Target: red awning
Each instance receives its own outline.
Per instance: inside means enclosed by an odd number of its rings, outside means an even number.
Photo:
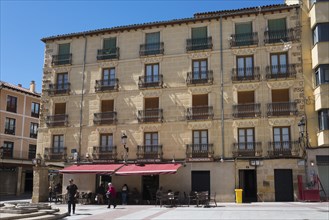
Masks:
[[[122,164],[85,164],[81,165],[73,165],[65,168],[61,170],[58,171],[61,173],[73,173],[71,174],[78,173],[87,173],[106,174],[111,174],[113,173],[121,167],[125,165]]]
[[[153,164],[137,165],[134,164],[130,165],[125,165],[115,172],[116,175],[126,176],[131,175],[150,175],[169,174],[175,174],[177,171],[181,166],[181,164]]]

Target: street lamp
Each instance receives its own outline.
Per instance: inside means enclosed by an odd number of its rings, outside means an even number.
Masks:
[[[123,145],[126,152],[125,151],[125,156],[124,160],[126,163],[127,160],[129,149],[126,145],[127,141],[127,136],[124,132],[121,137],[121,141]]]
[[[298,124],[299,132],[301,137],[304,137],[305,128],[306,126],[305,119],[303,116],[302,118]]]

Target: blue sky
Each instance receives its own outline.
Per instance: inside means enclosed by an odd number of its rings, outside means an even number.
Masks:
[[[41,92],[42,78],[42,72],[44,49],[44,44],[40,39],[44,37],[56,35],[118,26],[122,25],[137,24],[147,22],[160,21],[192,17],[194,13],[234,9],[284,3],[284,0],[174,0],[158,1],[154,0],[138,1],[130,1],[126,0],[114,1],[110,0],[106,1],[89,0],[75,1],[74,0],[68,1],[61,0],[51,1],[44,1],[40,0],[30,1],[0,0],[1,16],[0,37],[1,41],[0,48],[0,80],[8,82],[16,85],[21,84],[27,89],[32,79],[36,82],[37,92]]]

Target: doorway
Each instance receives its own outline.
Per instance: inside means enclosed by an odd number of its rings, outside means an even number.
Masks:
[[[142,197],[143,200],[152,201],[154,200],[155,202],[155,196],[156,192],[159,187],[159,175],[151,175],[149,176],[142,176]]]
[[[191,190],[194,191],[208,191],[210,196],[210,171],[192,171],[191,176],[192,186]]]
[[[293,183],[292,170],[290,169],[275,169],[274,172],[275,192],[275,201],[279,202],[283,202],[294,201],[293,192]]]
[[[256,170],[239,170],[239,185],[240,189],[243,189],[243,202],[248,203],[253,202],[257,202],[257,183]]]
[[[26,170],[25,173],[25,188],[24,193],[32,193],[33,189],[33,170]]]

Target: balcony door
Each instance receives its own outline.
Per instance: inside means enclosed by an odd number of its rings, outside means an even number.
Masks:
[[[114,110],[114,100],[102,100],[101,105],[101,111],[102,113],[109,112],[113,112]]]
[[[272,78],[276,76],[277,75],[282,74],[286,74],[287,72],[287,54],[285,53],[277,53],[275,54],[271,54],[271,70]]]
[[[274,153],[275,154],[290,154],[291,152],[290,132],[290,127],[274,127],[273,129]]]
[[[148,55],[155,54],[159,53],[160,47],[160,32],[155,32],[153,33],[147,33],[145,37],[146,50]]]
[[[239,151],[241,151],[246,153],[250,153],[250,156],[254,156],[255,146],[254,147],[255,139],[254,132],[254,128],[240,128],[238,129],[238,133]]]
[[[115,68],[105,68],[107,69],[103,69],[102,74],[102,86],[115,86],[115,76],[116,78]]]
[[[244,78],[251,78],[253,75],[253,56],[240,56],[242,57],[237,57],[237,71],[238,77],[239,79]]]
[[[113,134],[101,134],[100,137],[100,150],[101,152],[105,152],[112,151],[113,149]]]
[[[252,22],[245,22],[243,23],[239,23],[235,24],[236,44],[236,46],[243,46],[252,44]]]
[[[56,103],[55,106],[55,115],[65,115],[66,113],[66,103]]]
[[[159,64],[149,64],[145,66],[145,83],[150,83],[159,82]]]
[[[64,151],[64,135],[54,135],[53,138],[53,153],[63,153]]]
[[[112,38],[107,38],[103,39],[103,49],[105,50],[107,50],[111,53],[115,53],[116,49],[116,37],[110,37]]]
[[[158,154],[158,133],[156,132],[147,132],[145,133],[144,134],[144,145],[145,143],[144,150],[145,158],[152,157],[153,154],[154,156]]]
[[[208,155],[208,131],[206,130],[194,130],[193,133],[193,142],[192,153],[192,157],[207,157]]]
[[[194,80],[203,79],[207,79],[207,73],[208,67],[207,60],[194,60],[193,63],[193,78]]]
[[[67,90],[68,88],[68,73],[58,73],[57,76],[57,81],[56,79],[57,87],[56,89],[59,90]]]

